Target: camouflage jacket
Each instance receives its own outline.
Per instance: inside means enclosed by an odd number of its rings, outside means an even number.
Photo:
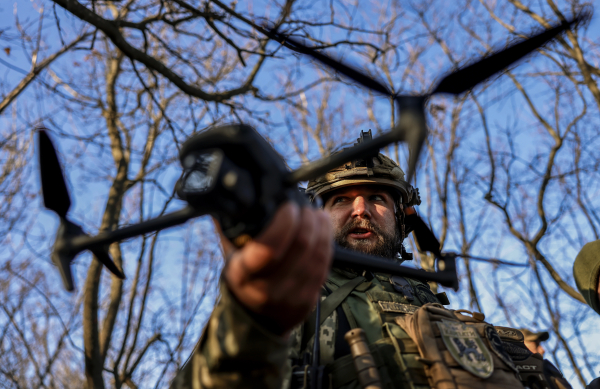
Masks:
[[[359,388],[348,347],[343,338],[346,331],[358,327],[365,331],[383,380],[391,383],[393,387],[414,389],[429,387],[421,365],[417,361],[418,351],[408,336],[392,319],[397,315],[406,313],[428,302],[449,303],[444,293],[435,295],[425,283],[410,279],[402,279],[404,289],[391,284],[389,274],[369,274],[366,278],[346,270],[334,269],[328,278],[323,293],[322,301],[342,286],[353,281],[356,286],[330,314],[322,318],[320,329],[320,362],[325,365],[330,388]],[[222,288],[222,295],[213,312],[195,351],[171,385],[172,389],[203,388],[266,388],[271,389],[290,388],[293,370],[299,370],[312,349],[314,337],[311,333],[309,321],[294,330],[288,340],[275,336],[258,324],[239,304],[226,289]]]

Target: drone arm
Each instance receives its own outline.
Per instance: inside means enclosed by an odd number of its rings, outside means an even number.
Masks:
[[[292,185],[302,181],[313,179],[326,173],[330,170],[343,164],[366,155],[377,153],[382,148],[392,143],[404,140],[404,133],[392,130],[377,137],[369,141],[364,142],[347,149],[339,153],[315,161],[301,167],[289,173],[285,178],[286,184]]]
[[[77,236],[70,241],[70,248],[71,252],[76,253],[88,249],[92,250],[101,249],[105,246],[112,243],[148,233],[161,230],[185,223],[189,219],[204,215],[209,213],[209,209],[199,209],[195,207],[188,206],[180,210],[152,219],[143,222],[138,224],[125,227],[115,230],[102,232],[95,236]]]
[[[341,152],[305,165],[289,173],[285,178],[286,184],[290,185],[316,178],[345,163],[368,155],[377,153],[382,148],[396,142],[407,141],[411,152],[407,180],[409,182],[414,173],[419,156],[419,152],[427,135],[426,123],[424,109],[425,97],[419,96],[397,96],[395,99],[401,110],[400,120],[397,127],[368,141],[363,142]]]
[[[402,266],[389,260],[365,255],[355,251],[335,246],[333,266],[340,267],[349,267],[361,269],[370,269],[371,271],[380,272],[407,277],[423,281],[432,281],[437,282],[444,286],[458,290],[458,282],[454,256],[444,256],[438,257],[438,272],[428,272],[424,270]]]
[[[70,265],[73,257],[69,255],[58,250],[54,250],[51,256],[51,258],[55,265],[58,267],[65,289],[70,292],[74,290],[74,284]]]

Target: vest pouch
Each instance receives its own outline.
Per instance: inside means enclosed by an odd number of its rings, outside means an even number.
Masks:
[[[370,301],[378,312],[382,328],[382,335],[385,340],[394,346],[395,352],[393,359],[395,366],[393,367],[394,375],[394,383],[398,383],[399,387],[403,389],[429,389],[430,387],[428,379],[425,373],[423,364],[419,362],[420,356],[418,348],[414,341],[396,322],[396,318],[400,316],[412,315],[420,306],[410,304],[404,295],[382,291],[367,291],[366,294]],[[418,300],[411,302],[421,304]]]
[[[510,357],[504,358],[491,346],[493,342],[498,342],[498,338],[490,340],[488,336],[494,338],[493,334],[498,335],[492,326],[482,321],[445,308],[440,304],[429,304],[423,306],[410,315],[403,315],[396,318],[397,323],[413,340],[417,345],[420,356],[418,360],[423,366],[431,387],[441,389],[501,389],[524,388],[516,375],[514,365],[510,365]]]
[[[397,365],[389,365],[394,363],[396,352],[395,348],[390,339],[383,339],[369,345],[370,350],[381,379],[382,387],[386,389],[402,389],[407,388],[404,378],[399,370]],[[362,389],[359,382],[352,355],[347,355],[338,359],[326,366],[325,373],[329,375],[331,379],[331,388],[334,389],[342,388],[347,389]],[[400,386],[393,384],[398,382]]]
[[[405,388],[415,389],[430,388],[429,381],[424,369],[423,365],[420,361],[420,356],[418,346],[402,328],[395,323],[387,323],[383,324],[385,329],[396,350],[396,355],[395,357],[398,362],[399,370],[405,383],[402,387]]]

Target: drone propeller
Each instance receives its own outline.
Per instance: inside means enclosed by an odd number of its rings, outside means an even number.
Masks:
[[[55,212],[60,218],[60,226],[57,233],[54,249],[51,255],[52,260],[59,269],[66,290],[71,291],[75,289],[70,265],[79,251],[72,249],[70,243],[75,237],[87,236],[80,226],[72,222],[66,217],[71,205],[70,197],[56,150],[48,134],[44,129],[39,129],[39,163],[43,198],[45,207]],[[113,262],[105,248],[94,247],[91,250],[97,259],[118,278],[125,279],[124,275]]]
[[[497,73],[503,69],[526,56],[575,24],[586,21],[591,17],[588,13],[581,13],[571,20],[563,22],[559,25],[530,36],[507,48],[493,53],[444,77],[431,94],[446,93],[457,95],[466,91]],[[275,39],[286,44],[286,47],[309,56],[337,71],[367,88],[387,96],[398,97],[391,93],[390,88],[377,81],[363,72],[317,51],[313,48],[306,46],[298,41],[282,34],[271,28],[268,33]]]
[[[402,96],[393,94],[389,88],[362,71],[336,60],[309,47],[292,38],[279,33],[274,29],[269,29],[269,35],[291,49],[310,56],[374,92],[393,97],[404,112],[396,128],[404,133],[399,133],[393,129],[389,134],[395,137],[395,141],[406,140],[412,152],[407,176],[409,181],[413,175],[418,158],[427,133],[423,108],[425,99],[429,96]],[[444,77],[429,95],[444,93],[457,95],[469,90],[532,52],[575,24],[589,19],[589,13],[582,13],[569,21],[564,22],[557,26],[533,35],[503,50],[497,51],[488,56],[462,68]],[[406,215],[406,223],[412,225],[416,242],[420,251],[429,251],[439,258],[443,258],[440,248],[440,243],[425,222],[416,214]],[[337,155],[299,169],[290,175],[290,180],[298,181],[312,177],[316,173],[323,173],[333,159],[343,159],[347,156]],[[368,144],[362,145],[364,149],[376,147],[376,142],[372,141]],[[385,134],[379,137],[381,141],[388,140]],[[411,132],[404,131],[409,128],[415,129]]]
[[[458,95],[468,90],[526,56],[575,24],[586,20],[590,17],[587,13],[583,13],[571,20],[527,38],[503,50],[498,51],[456,71],[443,78],[431,94],[444,93]]]
[[[390,88],[380,83],[376,80],[361,71],[343,63],[317,51],[314,49],[304,45],[296,40],[279,33],[275,30],[270,30],[270,34],[277,40],[281,42],[285,42],[287,47],[297,52],[311,56],[320,62],[345,75],[365,87],[372,90],[388,96],[393,96]]]
[[[70,197],[55,148],[50,138],[45,130],[39,129],[39,164],[41,176],[41,183],[44,203],[45,207],[57,213],[60,218],[65,218],[68,211],[71,205]]]

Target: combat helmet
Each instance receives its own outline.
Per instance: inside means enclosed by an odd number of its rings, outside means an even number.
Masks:
[[[346,186],[363,185],[381,185],[390,187],[395,195],[396,215],[396,221],[400,229],[402,241],[412,230],[412,226],[405,222],[405,209],[421,203],[418,189],[410,185],[405,179],[405,174],[396,162],[381,153],[368,157],[348,162],[309,182],[306,191],[312,202],[317,197]],[[371,129],[367,132],[361,131],[360,137],[354,145],[359,144],[365,140],[370,140],[372,136]],[[406,259],[409,253],[401,252],[401,256]]]
[[[362,159],[355,160],[346,163],[309,182],[306,191],[312,201],[316,197],[337,189],[348,186],[367,184],[388,186],[394,189],[398,197],[398,205],[402,205],[403,208],[421,204],[418,189],[412,187],[405,179],[405,174],[396,162],[381,153]],[[371,129],[367,132],[361,131],[360,137],[355,145],[359,144],[365,140],[370,140],[372,137]]]

